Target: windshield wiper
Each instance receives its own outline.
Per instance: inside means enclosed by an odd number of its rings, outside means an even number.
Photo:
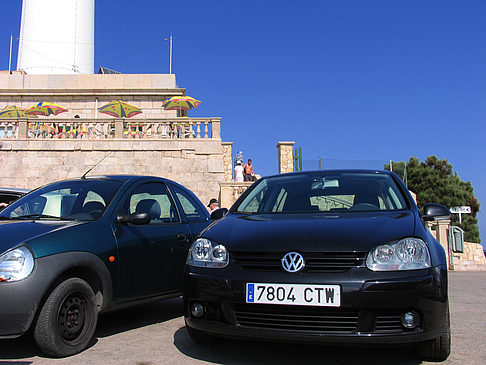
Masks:
[[[16,218],[23,218],[27,219],[31,218],[36,219],[46,218],[60,220],[63,218],[55,216],[43,214],[30,214],[28,215],[22,215]]]
[[[10,220],[13,218],[6,216],[0,216],[0,220]]]

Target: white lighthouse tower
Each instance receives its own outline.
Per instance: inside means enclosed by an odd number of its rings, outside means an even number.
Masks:
[[[23,0],[17,67],[18,70],[23,70],[29,74],[94,74],[94,8],[95,0]]]

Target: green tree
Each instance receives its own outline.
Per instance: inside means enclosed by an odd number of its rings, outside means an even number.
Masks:
[[[476,215],[479,210],[480,205],[477,199],[474,195],[471,183],[462,181],[449,162],[445,159],[440,159],[435,156],[428,156],[424,162],[420,162],[416,157],[411,157],[408,162],[393,162],[393,169],[406,183],[409,189],[417,194],[417,203],[421,211],[425,203],[439,203],[448,207],[461,206],[471,206],[471,214],[462,214],[462,224],[459,224],[459,218],[457,214],[452,214],[452,224],[459,226],[465,231],[465,241],[480,243],[480,238]],[[384,168],[390,170],[389,163]]]

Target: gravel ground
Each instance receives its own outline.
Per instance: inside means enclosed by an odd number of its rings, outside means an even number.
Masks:
[[[25,337],[18,339],[0,341],[0,365],[13,364],[17,365],[38,364],[128,364],[132,365],[163,364],[188,364],[205,363],[228,364],[362,364],[405,365],[428,364],[413,357],[409,348],[356,348],[240,341],[224,341],[209,345],[196,345],[189,338],[184,328],[181,299],[174,299],[107,314],[100,317],[95,341],[91,347],[82,353],[65,359],[51,359],[42,357],[31,338]],[[486,364],[486,272],[455,272],[449,274],[450,282],[450,296],[453,346],[451,356],[442,364]]]

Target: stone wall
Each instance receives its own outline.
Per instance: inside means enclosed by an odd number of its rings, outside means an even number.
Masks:
[[[88,175],[119,174],[135,174],[161,176],[178,182],[191,189],[205,204],[210,198],[219,196],[219,182],[224,182],[223,153],[220,139],[157,140],[54,140],[13,139],[9,140],[0,140],[0,186],[26,188],[34,188],[54,181],[80,177],[90,168],[106,156]]]
[[[60,115],[65,118],[72,118],[76,115],[82,118],[113,118],[108,115],[99,113],[97,109],[114,99],[120,99],[126,102],[133,104],[142,109],[142,113],[133,117],[134,119],[155,118],[172,118],[177,116],[177,111],[167,111],[162,108],[163,100],[179,95],[185,95],[185,89],[176,87],[175,75],[161,74],[127,74],[85,75],[30,75],[19,73],[10,74],[0,73],[0,109],[7,105],[16,105],[22,108],[27,108],[39,102],[56,102],[69,111]]]
[[[452,253],[454,269],[454,271],[481,271],[486,270],[486,257],[485,259],[483,248],[481,244],[468,242],[464,242],[464,253]]]

